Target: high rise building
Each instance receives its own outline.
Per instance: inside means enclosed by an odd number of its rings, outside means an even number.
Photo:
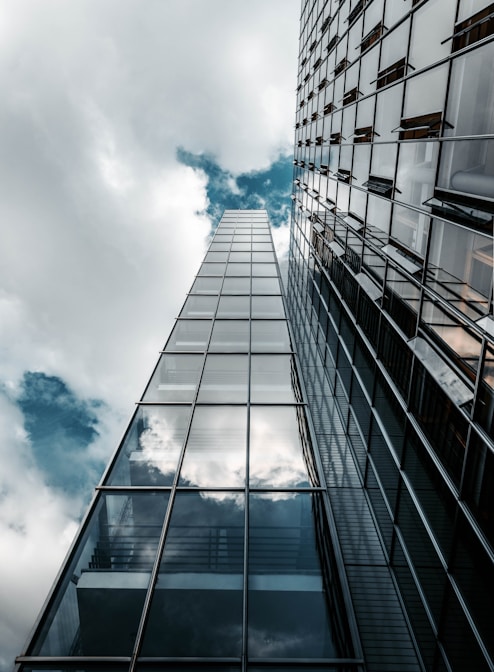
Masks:
[[[332,519],[318,455],[313,446],[311,424],[297,372],[268,219],[265,211],[227,211],[219,224],[199,272],[122,441],[99,486],[87,516],[23,656],[17,659],[23,672],[43,670],[131,670],[137,669],[208,670],[282,669],[287,659],[295,669],[358,670],[362,659],[337,542],[332,543]]]
[[[365,658],[370,669],[494,670],[494,422],[493,216],[494,210],[494,80],[491,73],[494,50],[494,5],[484,0],[313,0],[303,3],[297,95],[293,229],[287,303],[300,359]],[[410,652],[410,662],[396,657],[400,652]],[[392,612],[401,614],[394,628]]]
[[[302,7],[298,80],[292,230],[285,298],[265,211],[226,211],[170,337],[115,456],[109,466],[23,656],[18,658],[19,672],[85,670],[256,671],[388,672],[494,670],[494,377],[493,252],[494,174],[493,96],[494,5],[478,0],[307,0]]]

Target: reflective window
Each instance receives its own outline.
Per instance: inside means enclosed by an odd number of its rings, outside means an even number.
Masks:
[[[248,318],[250,314],[250,296],[222,296],[221,295],[217,313],[217,317],[228,318]]]
[[[64,580],[34,646],[33,655],[48,656],[71,656],[75,650],[81,656],[131,656],[160,536],[168,500],[167,491],[153,494],[101,495],[72,561],[67,568]]]
[[[256,278],[252,278],[252,294],[281,294],[280,284],[278,278],[254,277]]]
[[[189,406],[140,406],[137,411],[127,432],[122,445],[119,450],[119,457],[107,481],[107,485],[158,486],[168,486],[172,485],[178,461],[187,431],[191,410]]]
[[[187,485],[205,487],[228,487],[243,486],[245,481],[247,421],[247,410],[245,406],[197,406],[195,410],[181,470],[179,485]]]
[[[267,243],[268,242],[254,242],[252,245],[252,250],[255,251],[261,252],[262,251],[271,251],[273,250],[273,246],[271,242]]]
[[[448,56],[451,50],[451,42],[447,39],[451,36],[454,23],[456,4],[450,0],[429,0],[416,11],[413,18],[409,57],[411,65],[417,70],[440,60]]]
[[[252,296],[252,317],[263,318],[281,318],[285,317],[283,302],[281,296]]]
[[[250,276],[251,272],[251,265],[246,263],[230,263],[227,265],[226,274],[228,276]]]
[[[253,320],[251,324],[252,332],[251,331],[252,344],[251,346],[252,352],[286,352],[291,350],[289,334],[286,321],[282,320]]]
[[[232,252],[234,251],[238,252],[243,251],[247,251],[247,252],[251,250],[251,243],[235,242],[234,241],[231,248]]]
[[[451,190],[464,193],[474,197],[494,199],[494,164],[492,160],[494,153],[494,142],[486,140],[447,142],[442,149],[438,182],[438,186]],[[485,222],[472,220],[472,225],[492,231],[491,214],[492,204],[488,203],[486,207],[488,214]],[[474,212],[477,206],[474,202],[471,207],[466,209]]]
[[[249,655],[253,657],[272,658],[331,658],[339,655],[332,637],[329,613],[328,597],[334,592],[325,585],[319,553],[322,533],[320,526],[324,517],[321,500],[317,495],[272,493],[267,495],[252,495],[250,499],[249,531],[249,602],[248,647]]]
[[[435,112],[442,111],[444,107],[448,70],[447,65],[442,65],[410,79],[406,83],[405,101],[403,115],[404,118],[410,118]],[[400,108],[399,106],[395,109],[399,116]],[[400,123],[400,118],[394,127],[399,127]]]
[[[198,402],[219,402],[223,403],[234,402],[247,403],[248,363],[247,355],[211,355],[207,356],[198,395]]]
[[[229,257],[229,261],[232,262],[249,262],[250,264],[251,258],[251,253],[249,252],[231,252]]]
[[[398,171],[396,185],[399,191],[394,198],[409,204],[421,207],[424,202],[433,195],[436,176],[438,146],[438,142],[418,142],[416,143],[404,143],[400,145]]]
[[[143,401],[152,402],[187,402],[193,400],[204,360],[203,355],[181,355],[163,354],[144,394]]]
[[[223,275],[225,270],[226,264],[222,263],[203,263],[199,271],[198,276],[210,276]]]
[[[217,242],[213,241],[210,246],[209,249],[211,251],[228,251],[230,248],[230,243],[225,243]]]
[[[307,461],[309,459],[311,472],[313,474],[312,460],[305,417],[302,407],[289,406],[285,407],[263,406],[252,406],[250,410],[250,455],[249,462],[251,487],[301,487],[310,485]]]
[[[208,262],[226,262],[228,257],[228,252],[224,251],[211,251],[206,254],[205,261]]]
[[[217,492],[178,492],[175,499],[157,584],[151,605],[150,616],[146,626],[142,652],[143,656],[240,657],[242,650],[242,611],[244,512],[243,495]]]
[[[214,326],[210,344],[210,351],[226,351],[247,352],[249,348],[249,321],[239,321],[216,320]]]
[[[211,320],[194,320],[188,319],[177,321],[165,348],[167,351],[176,350],[184,351],[191,350],[201,351],[206,349],[212,324]]]
[[[252,276],[277,276],[277,267],[275,264],[261,263],[252,263]]]
[[[252,261],[255,262],[274,262],[275,258],[274,253],[270,252],[253,252],[252,257]]]
[[[494,41],[453,60],[448,102],[446,110],[446,119],[454,127],[445,130],[445,134],[458,136],[490,134],[494,132],[494,85],[492,75],[492,70],[488,65],[494,61]]]
[[[244,277],[226,277],[224,280],[222,290],[222,294],[250,294],[250,290],[251,282],[250,278]]]
[[[405,247],[415,252],[422,257],[426,254],[430,218],[429,216],[406,207],[395,205],[393,209],[393,214],[391,232],[391,236],[402,243]]]
[[[215,313],[218,302],[218,298],[215,296],[190,295],[187,299],[181,312],[181,317],[188,317],[192,318],[197,317],[213,317]]]
[[[289,355],[252,355],[251,360],[251,402],[256,403],[293,403],[296,401],[293,387],[296,382],[296,374],[293,367],[292,357]]]
[[[191,293],[210,294],[219,294],[223,280],[223,278],[219,277],[197,277],[191,289]]]
[[[491,293],[493,261],[492,238],[453,224],[434,219],[433,223],[427,273],[427,283],[451,303],[475,320],[489,311],[488,299]]]

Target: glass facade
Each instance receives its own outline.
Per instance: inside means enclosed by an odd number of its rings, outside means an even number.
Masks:
[[[363,663],[338,542],[333,536],[331,510],[292,345],[266,211],[226,211],[213,237],[209,250],[123,439],[97,491],[93,503],[26,650],[18,660],[21,670],[162,670],[282,670],[288,662],[292,670],[361,670]]]
[[[303,0],[300,29],[291,239],[286,287],[283,291],[266,212],[226,210],[150,380],[22,657],[17,658],[19,672],[73,671],[268,672],[462,672],[494,670],[494,317],[493,310],[494,88],[491,68],[494,46],[494,5],[485,0]]]
[[[286,300],[303,374],[368,670],[494,670],[494,555],[494,383],[491,375],[494,332],[493,300],[494,104],[491,68],[494,40],[494,5],[487,0],[309,0],[302,3],[294,161],[293,221]],[[403,607],[405,619],[393,628],[389,615],[393,599]],[[386,623],[386,635],[376,638],[375,622]],[[371,581],[380,586],[380,598],[372,588]]]

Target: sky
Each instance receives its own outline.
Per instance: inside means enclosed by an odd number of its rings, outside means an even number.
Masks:
[[[0,9],[0,391],[0,671],[10,670],[14,656],[20,652],[69,546],[104,467],[122,435],[202,259],[209,234],[224,208],[266,208],[277,228],[273,231],[281,252],[287,249],[300,0],[3,0]]]

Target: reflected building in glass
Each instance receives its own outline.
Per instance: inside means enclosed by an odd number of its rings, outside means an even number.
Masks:
[[[303,374],[366,663],[371,670],[494,670],[494,367],[493,264],[494,166],[494,4],[484,0],[312,0],[302,3],[295,140],[293,219],[287,303]],[[404,617],[393,625],[392,612]]]
[[[312,670],[361,671],[363,660],[337,539],[332,540],[334,525],[329,500],[298,373],[266,211],[227,211],[219,224],[200,270],[122,441],[97,491],[87,516],[24,653],[17,661],[21,672],[66,670],[123,672],[137,670],[206,671],[285,670],[287,663],[294,672]]]

